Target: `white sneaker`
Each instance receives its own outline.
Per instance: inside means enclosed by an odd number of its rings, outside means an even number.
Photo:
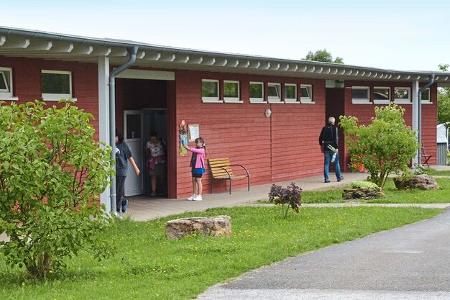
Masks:
[[[201,195],[198,195],[194,197],[193,200],[194,201],[202,201],[203,199]]]
[[[194,194],[188,198],[186,199],[189,201],[194,201],[194,199],[198,196]]]

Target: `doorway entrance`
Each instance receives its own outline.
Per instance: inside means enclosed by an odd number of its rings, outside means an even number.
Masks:
[[[156,135],[160,142],[166,158],[167,158],[167,110],[163,108],[156,109],[148,108],[140,110],[124,110],[124,139],[131,151],[134,159],[141,171],[141,176],[137,176],[131,168],[128,170],[125,188],[125,195],[130,196],[143,195],[141,194],[151,195],[151,177],[149,169],[147,167],[147,163],[150,157],[147,145],[152,135]],[[156,186],[157,196],[163,197],[167,197],[168,190],[167,183],[167,164],[165,159],[160,168],[161,172],[156,179]]]
[[[170,141],[169,132],[168,103],[172,103],[175,99],[174,89],[175,87],[174,82],[169,79],[160,80],[147,78],[151,75],[156,77],[160,74],[155,71],[149,71],[138,75],[145,75],[146,79],[136,78],[118,78],[116,84],[116,106],[117,110],[116,119],[117,128],[123,132],[124,140],[130,148],[133,157],[141,171],[139,177],[135,174],[132,168],[129,168],[125,185],[125,196],[152,195],[152,175],[156,180],[156,196],[161,197],[168,197],[169,191],[169,184],[174,179],[168,179],[167,167],[171,164],[171,154],[167,152]],[[165,157],[163,161],[158,160],[158,172],[155,172],[153,166],[150,172],[147,163],[150,157],[147,148],[147,144],[153,134],[156,134]]]
[[[123,134],[125,142],[131,150],[132,156],[140,170],[142,171],[144,166],[143,161],[143,130],[144,126],[143,119],[143,115],[142,111],[134,110],[124,110],[124,130]],[[127,179],[125,182],[125,195],[130,196],[141,195],[143,192],[143,183],[142,176],[137,176],[132,168],[129,168],[127,174]]]
[[[333,116],[336,120],[336,125],[339,125],[339,116],[345,115],[345,88],[326,88],[326,99],[325,116],[324,124],[326,124],[329,117]],[[344,137],[341,129],[339,132],[339,159],[342,171],[347,171],[345,156],[345,150]],[[333,166],[331,169],[334,170]]]

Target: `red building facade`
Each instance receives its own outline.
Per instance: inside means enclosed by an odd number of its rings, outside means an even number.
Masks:
[[[181,55],[182,50],[153,48],[145,44],[129,74],[116,79],[116,111],[115,126],[126,133],[127,122],[132,124],[132,119],[128,120],[125,112],[140,113],[144,117],[159,114],[163,124],[159,127],[167,144],[167,197],[172,198],[182,198],[191,193],[190,157],[179,155],[178,125],[184,120],[187,124],[198,124],[201,136],[206,140],[208,156],[212,158],[229,157],[232,163],[245,165],[250,171],[252,185],[282,181],[321,174],[323,169],[323,159],[318,143],[318,135],[328,116],[351,115],[355,116],[365,124],[373,117],[375,105],[385,105],[376,100],[378,86],[389,90],[389,102],[395,101],[398,89],[407,88],[409,92],[409,100],[398,104],[405,108],[405,119],[408,125],[413,126],[412,120],[415,84],[422,86],[430,81],[430,74],[392,73],[372,70],[362,67],[355,72],[356,67],[298,61],[283,61],[246,57],[239,57],[215,53],[185,53]],[[129,45],[114,44],[106,45],[93,43],[92,48],[84,48],[91,40],[86,40],[78,47],[77,40],[67,36],[67,48],[77,49],[79,54],[49,53],[11,49],[22,39],[27,40],[27,32],[17,32],[11,37],[5,34],[3,41],[11,40],[15,43],[0,45],[0,70],[9,70],[11,77],[11,97],[2,100],[20,103],[43,98],[42,70],[56,70],[70,73],[71,97],[76,99],[76,105],[93,115],[93,125],[99,133],[97,137],[101,140],[105,136],[104,121],[106,117],[104,92],[106,88],[100,74],[108,74],[100,64],[102,60],[113,68],[125,62],[127,58]],[[432,156],[430,163],[435,163],[436,151],[437,89],[439,79],[430,87],[429,98],[422,104],[422,140],[424,149]],[[202,98],[202,80],[211,80],[218,83],[217,101],[209,102]],[[234,101],[226,101],[224,85],[228,82],[238,83],[238,98]],[[264,97],[259,101],[252,101],[249,88],[251,83],[262,84]],[[354,89],[367,89],[367,101],[354,100]],[[150,129],[144,127],[140,133],[131,132],[140,136],[144,145]],[[309,88],[311,101],[302,101],[304,85]],[[279,101],[270,101],[269,97],[278,84]],[[211,186],[211,179],[206,175],[204,189],[207,193]],[[48,40],[51,44],[53,36],[49,34],[38,41],[39,45]],[[345,151],[341,151],[341,164],[345,165],[348,161]],[[225,190],[224,184],[218,183],[214,186],[215,191]],[[441,74],[441,81],[450,79],[445,74]],[[140,154],[143,168],[144,154]],[[244,181],[237,185],[246,185]]]

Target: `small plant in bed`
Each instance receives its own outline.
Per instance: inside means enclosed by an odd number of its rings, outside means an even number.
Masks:
[[[269,202],[277,205],[281,205],[282,210],[283,214],[283,218],[287,218],[288,211],[291,207],[296,213],[299,213],[299,209],[301,204],[301,197],[302,189],[294,183],[292,183],[285,188],[281,186],[273,184],[270,191],[269,196]]]
[[[360,199],[373,199],[383,197],[383,193],[378,185],[372,182],[366,181],[354,181],[348,189],[343,189],[342,197],[347,200]]]

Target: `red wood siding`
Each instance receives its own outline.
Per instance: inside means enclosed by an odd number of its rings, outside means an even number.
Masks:
[[[44,69],[68,71],[72,71],[72,83],[73,97],[77,99],[76,105],[94,116],[92,123],[98,133],[98,89],[97,64],[58,61],[26,58],[15,58],[0,56],[0,67],[8,67],[13,69],[13,96],[19,97],[17,103],[21,103],[41,99],[41,70]],[[57,103],[49,100],[48,104],[52,105]],[[99,136],[97,132],[96,138]]]
[[[374,86],[384,86],[391,87],[391,97],[393,97],[393,91],[394,87],[412,87],[411,84],[400,82],[351,82],[346,82],[345,95],[345,114],[356,116],[362,124],[368,124],[374,115],[374,107],[377,105],[369,104],[352,104],[351,86],[369,86],[372,92]],[[426,104],[422,105],[422,142],[426,153],[432,155],[432,157],[428,163],[433,164],[436,162],[436,135],[437,113],[437,86],[436,84],[431,87],[431,96],[432,104]],[[405,109],[405,113],[404,117],[407,125],[412,126],[412,104],[403,104],[399,105]],[[371,98],[373,97],[371,92]]]
[[[317,137],[323,124],[323,118],[325,111],[325,97],[324,80],[306,80],[287,78],[276,78],[272,77],[186,71],[176,71],[176,121],[178,125],[183,119],[188,123],[200,124],[200,135],[205,138],[209,158],[229,157],[232,163],[245,165],[251,173],[252,184],[268,183],[273,181],[293,179],[322,172],[322,156],[318,146]],[[248,87],[249,81],[300,83],[313,83],[315,104],[249,104]],[[243,104],[222,103],[218,104],[202,103],[201,98],[201,78],[216,79],[221,81],[220,86],[223,91],[223,80],[240,80],[240,91]],[[182,197],[191,193],[190,155],[185,157],[177,156],[177,196]],[[210,184],[209,176],[205,176],[204,185],[205,192],[209,192]],[[264,111],[270,107],[272,111],[272,118],[265,118]],[[214,184],[214,191],[224,190],[224,184]],[[236,182],[240,186],[244,186],[246,181]]]

